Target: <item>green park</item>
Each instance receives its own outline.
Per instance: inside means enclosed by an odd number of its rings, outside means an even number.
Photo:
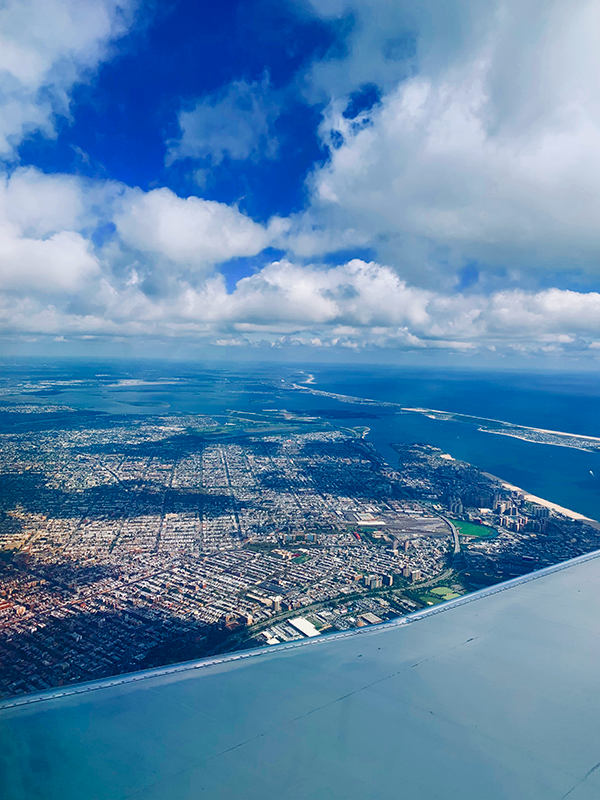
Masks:
[[[489,538],[497,535],[496,529],[486,525],[474,523],[462,520],[453,519],[451,521],[458,531],[459,535],[483,538]]]

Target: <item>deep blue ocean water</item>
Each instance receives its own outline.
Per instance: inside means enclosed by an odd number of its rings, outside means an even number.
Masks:
[[[277,365],[228,365],[137,362],[132,363],[89,364],[66,362],[59,364],[15,364],[2,371],[9,381],[26,376],[32,381],[48,380],[56,389],[53,395],[30,394],[30,388],[4,401],[58,403],[116,414],[225,413],[229,410],[256,411],[282,408],[299,411],[342,411],[347,416],[355,411],[357,416],[339,420],[342,425],[369,425],[369,439],[393,466],[398,461],[390,442],[427,442],[539,496],[600,520],[600,454],[570,448],[533,443],[479,431],[477,424],[461,421],[434,420],[421,415],[400,413],[395,408],[367,406],[290,389],[292,382],[303,383],[312,373],[311,389],[405,406],[429,408],[500,420],[522,425],[600,437],[600,374],[498,373],[406,369],[385,367],[311,366],[296,368]],[[128,386],[118,382],[124,379],[141,379],[149,383]],[[59,387],[55,380],[81,380],[81,384]],[[364,418],[365,411],[376,418]]]

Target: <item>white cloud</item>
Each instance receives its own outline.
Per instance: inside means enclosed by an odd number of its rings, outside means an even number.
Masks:
[[[368,247],[373,244],[373,239],[369,232],[351,227],[343,227],[327,224],[327,220],[320,215],[310,214],[300,214],[288,221],[279,239],[275,240],[274,244],[303,258],[312,258],[327,253]]]
[[[0,156],[10,156],[23,138],[34,131],[40,131],[47,136],[54,136],[55,115],[69,116],[69,93],[74,85],[88,76],[107,55],[110,42],[126,32],[137,0],[5,0],[0,6]]]
[[[36,292],[72,292],[81,289],[86,280],[99,273],[99,264],[89,243],[76,229],[82,225],[85,214],[84,193],[78,179],[67,176],[47,176],[33,169],[22,169],[15,172],[10,179],[0,179],[0,288]]]
[[[228,294],[223,277],[216,273],[193,285],[183,277],[174,280],[168,293],[146,294],[141,283],[111,272],[105,263],[101,276],[91,266],[87,282],[70,281],[68,269],[63,270],[64,287],[74,293],[69,297],[17,291],[5,303],[5,332],[34,335],[72,336],[93,335],[136,337],[151,336],[225,345],[332,347],[351,349],[441,350],[462,353],[485,351],[500,354],[510,351],[554,355],[565,353],[594,355],[600,335],[600,294],[555,289],[536,292],[515,290],[468,296],[423,289],[406,284],[389,266],[355,260],[336,267],[303,266],[286,261],[272,262],[255,274],[239,281],[234,291]],[[56,238],[68,235],[60,233],[46,240],[29,241],[24,247],[51,247]],[[47,272],[57,278],[52,266]],[[66,249],[61,250],[64,264]]]
[[[559,335],[559,341],[566,342],[572,338],[569,334],[579,333],[596,334],[600,331],[600,294],[596,292],[583,293],[555,288],[535,293],[529,293],[517,290],[509,292],[497,292],[489,301],[490,331],[496,330],[500,332],[507,329],[513,331],[513,335],[536,333],[542,336],[546,333],[554,333]]]
[[[27,289],[34,292],[71,292],[79,289],[86,280],[99,272],[99,266],[95,257],[91,254],[86,240],[77,233],[63,231],[43,240],[21,237],[10,230],[0,230],[0,249],[2,253],[0,261],[0,287],[6,289]]]
[[[600,247],[600,163],[597,157],[600,147],[600,53],[595,36],[600,24],[600,6],[597,2],[524,3],[513,0],[486,4],[386,2],[348,4],[313,1],[323,14],[339,14],[353,8],[356,20],[345,59],[331,59],[315,66],[311,76],[333,98],[322,127],[323,140],[330,145],[331,161],[312,176],[313,206],[297,224],[302,231],[327,229],[334,244],[349,230],[356,239],[367,240],[381,257],[416,280],[436,262],[438,274],[472,259],[493,267],[556,269],[574,266],[595,271]],[[412,29],[418,36],[418,73],[402,75],[403,65],[390,66],[384,57],[385,41]],[[363,80],[380,81],[386,91],[379,106],[351,121],[343,116],[348,94]],[[326,69],[346,71],[349,81],[326,79]],[[304,235],[297,252],[310,250],[310,235]],[[451,19],[444,46],[442,21]]]
[[[171,142],[167,159],[168,163],[184,158],[205,159],[209,157],[212,164],[218,164],[227,156],[232,159],[242,160],[257,156],[274,157],[277,150],[277,141],[272,126],[280,111],[273,93],[269,91],[269,83],[266,77],[262,82],[248,83],[242,80],[233,82],[222,90],[197,101],[193,108],[180,111],[178,118],[181,134],[179,139]]]
[[[256,255],[269,245],[274,236],[279,235],[285,225],[283,221],[275,219],[266,227],[255,222],[235,208],[228,205],[191,196],[185,199],[179,197],[166,187],[145,193],[139,189],[126,191],[114,219],[119,234],[126,244],[145,253],[160,255],[179,265],[204,267],[236,257]]]
[[[302,267],[286,261],[270,264],[257,274],[241,280],[232,296],[232,318],[239,322],[248,322],[267,326],[273,323],[292,323],[296,325],[337,324],[368,326],[403,324],[409,323],[420,324],[427,319],[426,307],[429,295],[424,291],[408,287],[390,268],[354,260],[345,265],[331,268]]]
[[[181,276],[186,274],[200,281],[220,263],[237,257],[257,255],[274,240],[281,238],[287,225],[285,220],[274,218],[266,225],[258,224],[234,207],[194,197],[181,198],[166,188],[145,192],[109,182],[87,180],[67,175],[48,175],[28,167],[0,177],[0,287],[12,291],[69,293],[64,302],[72,302],[75,292],[80,304],[99,304],[110,286],[113,295],[131,299],[130,287],[136,289],[138,301],[153,287],[168,298],[181,292]],[[106,223],[114,223],[116,231],[101,243],[94,245],[95,231],[106,229]],[[111,309],[116,301],[114,296],[109,304]]]
[[[85,204],[83,186],[78,178],[66,175],[47,175],[33,168],[23,168],[15,171],[10,177],[0,175],[0,213],[4,219],[29,235],[40,237],[65,229],[71,229],[80,225],[85,214]]]
[[[317,61],[312,65],[304,82],[305,91],[309,97],[328,100],[343,98],[366,84],[374,83],[386,93],[417,70],[433,75],[456,63],[494,27],[501,3],[492,1],[483,3],[472,0],[374,0],[309,0],[308,4],[301,0],[298,4],[302,9],[311,8],[315,14],[326,19],[350,19],[343,48],[339,48],[334,56]]]
[[[330,100],[320,132],[332,156],[310,179],[311,203],[305,215],[258,224],[234,206],[194,197],[182,198],[167,188],[144,190],[22,168],[0,182],[0,272],[6,332],[34,336],[156,336],[230,346],[285,346],[346,349],[377,348],[471,352],[575,353],[597,358],[600,336],[600,293],[580,291],[473,286],[465,294],[454,291],[454,270],[467,259],[511,269],[511,285],[537,286],[530,267],[597,267],[600,242],[600,92],[595,79],[600,59],[595,40],[599,6],[579,0],[572,4],[520,2],[471,3],[355,1],[313,0],[323,15],[341,15],[353,8],[356,20],[345,57],[323,59],[305,78],[317,94]],[[1,8],[6,22],[0,35],[1,147],[6,152],[35,127],[51,135],[56,113],[68,114],[69,90],[106,56],[108,44],[125,26],[116,2],[20,4],[10,1]],[[225,158],[242,159],[274,154],[273,121],[279,111],[266,85],[237,82],[180,114],[181,139],[172,145],[171,158],[200,158],[199,183],[207,177],[206,169]],[[228,291],[218,265],[235,258],[256,256],[270,246],[288,250],[287,257],[266,265]],[[351,121],[343,113],[350,93],[371,80],[382,89],[382,103]],[[361,247],[379,254],[373,262],[354,259],[334,267],[321,263],[323,252]],[[27,29],[23,7],[35,23]]]

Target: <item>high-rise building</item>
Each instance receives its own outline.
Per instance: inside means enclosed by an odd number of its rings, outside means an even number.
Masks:
[[[531,512],[534,517],[541,518],[548,518],[550,514],[549,508],[535,504],[533,504],[531,508]]]

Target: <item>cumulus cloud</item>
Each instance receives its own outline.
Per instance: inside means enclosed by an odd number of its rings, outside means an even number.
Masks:
[[[48,136],[55,134],[55,119],[57,115],[69,116],[69,94],[73,86],[90,74],[107,55],[110,43],[125,32],[130,24],[136,0],[26,0],[5,0],[0,7],[0,157],[10,156],[24,137],[37,130]]]
[[[537,333],[541,338],[546,334],[553,334],[561,343],[571,343],[574,339],[573,334],[594,334],[600,330],[600,294],[596,292],[583,293],[570,290],[552,289],[531,293],[516,290],[496,293],[489,299],[489,329],[492,333],[510,330],[515,337],[524,334]]]
[[[126,190],[114,218],[117,229],[124,243],[145,253],[158,254],[176,264],[200,267],[222,262],[235,257],[256,255],[269,245],[272,239],[283,231],[286,222],[274,218],[268,226],[260,225],[234,207],[225,204],[196,197],[181,198],[167,188],[161,188],[146,193],[140,190]]]
[[[74,228],[80,225],[85,215],[85,204],[83,186],[78,178],[62,174],[47,175],[33,168],[21,168],[13,172],[9,179],[8,175],[0,176],[0,214],[7,223],[14,225],[27,234],[40,237],[68,228]]]
[[[316,13],[330,17],[354,14],[344,53],[315,62],[299,81],[307,98],[327,102],[320,133],[331,157],[309,177],[309,208],[295,217],[258,223],[232,205],[176,194],[168,188],[148,190],[19,168],[0,179],[0,285],[5,333],[65,337],[161,337],[229,346],[335,347],[347,350],[373,349],[565,353],[597,358],[600,347],[600,293],[539,287],[531,268],[596,268],[600,236],[597,222],[600,212],[600,90],[595,79],[600,60],[595,38],[600,13],[596,4],[580,0],[566,6],[555,0],[545,5],[509,0],[490,2],[311,0]],[[126,28],[130,6],[110,0],[97,2],[7,2],[0,11],[0,151],[7,154],[33,129],[52,135],[56,114],[68,114],[69,90],[106,56],[110,42]],[[279,109],[266,81],[254,85],[240,81],[180,112],[181,138],[171,144],[170,159],[191,158],[211,163],[275,155],[273,124]],[[219,267],[232,259],[257,256],[271,246],[286,251],[286,257],[264,264],[229,288]],[[480,270],[507,268],[514,280],[500,285],[475,281],[466,292],[456,290],[456,269],[472,259]],[[356,258],[331,266],[323,254],[355,247],[378,254],[370,261]],[[366,110],[348,113],[348,105],[365,84],[375,84],[377,102]]]
[[[274,323],[288,322],[297,325],[339,324],[362,327],[383,325],[420,324],[426,321],[427,293],[407,286],[394,271],[386,267],[356,259],[344,265],[331,268],[303,267],[284,261],[267,265],[260,273],[240,280],[232,296],[233,318],[239,322],[267,325]]]
[[[181,133],[180,138],[171,142],[167,159],[168,164],[182,158],[209,159],[212,165],[219,164],[226,156],[232,159],[241,160],[256,157],[274,157],[277,150],[277,140],[272,126],[279,113],[279,108],[274,94],[270,92],[268,79],[264,78],[261,82],[248,83],[243,80],[233,82],[219,92],[202,98],[192,107],[180,111],[178,118]]]
[[[69,176],[46,176],[34,169],[16,170],[10,179],[0,180],[0,287],[6,290],[23,290],[33,292],[71,292],[80,289],[86,280],[99,273],[99,264],[90,244],[77,229],[83,225],[86,214],[82,188],[78,180]]]
[[[376,84],[385,94],[417,71],[432,75],[443,71],[459,60],[495,26],[499,2],[480,3],[475,0],[384,0],[308,0],[298,0],[297,5],[303,10],[310,8],[314,14],[328,20],[347,20],[344,47],[338,49],[331,55],[312,64],[303,84],[304,90],[310,98],[324,100],[344,98],[366,84]]]
[[[258,224],[232,206],[195,197],[181,198],[166,188],[146,192],[110,182],[86,180],[76,176],[45,174],[33,168],[22,168],[0,178],[0,287],[12,291],[67,293],[78,293],[79,302],[96,300],[102,293],[96,281],[105,278],[116,293],[149,281],[166,293],[179,293],[178,275],[186,272],[202,277],[220,263],[242,256],[254,256],[283,234],[287,222],[274,217],[267,225]]]
[[[596,35],[600,19],[600,6],[594,2],[536,4],[507,0],[490,4],[448,3],[444,12],[436,3],[419,4],[379,2],[375,14],[370,3],[315,2],[321,13],[340,14],[353,8],[357,21],[343,66],[357,71],[356,80],[381,80],[387,90],[378,105],[350,120],[344,112],[351,87],[316,74],[315,80],[330,90],[332,99],[320,132],[330,151],[330,161],[312,175],[313,207],[298,223],[303,230],[328,226],[332,242],[348,230],[369,240],[381,257],[410,269],[416,281],[425,261],[435,259],[441,272],[449,261],[453,268],[471,259],[495,267],[556,269],[571,266],[595,270],[600,242],[600,165],[596,155],[600,147],[600,89],[596,79],[600,66]],[[385,37],[413,29],[416,39],[413,73],[402,75],[400,68],[379,74],[377,64],[384,62]],[[440,12],[440,20],[454,18],[444,47],[432,8]],[[314,70],[338,67],[338,60],[331,59]],[[466,37],[455,30],[464,24],[472,36]],[[373,54],[374,72],[370,74],[368,53]],[[382,18],[391,20],[389,26],[381,25]],[[300,247],[308,249],[305,235]]]
[[[180,277],[168,293],[149,294],[140,282],[128,280],[102,263],[102,272],[83,286],[64,286],[74,292],[70,298],[27,292],[5,301],[5,333],[44,335],[158,336],[223,346],[280,346],[333,347],[348,349],[442,350],[463,353],[494,350],[500,354],[511,350],[552,354],[565,352],[594,355],[600,335],[600,294],[553,289],[535,292],[516,290],[466,296],[418,288],[399,278],[396,271],[385,265],[356,259],[339,266],[302,265],[285,260],[270,263],[253,275],[239,280],[233,292],[228,291],[222,274],[210,273],[198,284]]]
[[[43,240],[22,237],[10,230],[0,230],[1,267],[0,272],[0,287],[7,289],[27,289],[31,291],[70,292],[80,288],[84,281],[99,271],[98,262],[89,250],[88,243],[79,234],[71,232],[61,232]]]

